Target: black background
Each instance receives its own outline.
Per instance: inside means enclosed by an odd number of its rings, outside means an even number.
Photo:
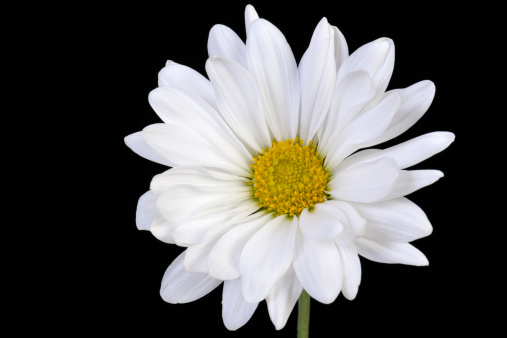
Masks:
[[[138,197],[148,189],[151,178],[166,168],[139,157],[124,145],[123,137],[159,121],[146,100],[149,92],[157,86],[157,74],[168,58],[204,73],[208,30],[216,23],[226,24],[244,38],[244,2],[230,4],[179,2],[104,5],[94,1],[55,6],[19,7],[3,11],[3,85],[2,139],[3,216],[4,279],[7,316],[2,320],[20,334],[49,332],[54,336],[73,336],[86,333],[96,336],[197,337],[204,335],[239,337],[255,334],[276,337],[295,337],[297,313],[294,309],[284,330],[275,331],[263,301],[250,321],[235,333],[225,329],[221,317],[221,287],[196,302],[177,305],[165,303],[158,294],[163,271],[183,248],[159,242],[148,232],[136,230],[135,211]],[[414,167],[443,170],[445,178],[408,197],[424,209],[434,227],[433,235],[413,243],[429,257],[429,267],[378,264],[362,259],[363,276],[357,299],[348,302],[341,294],[331,306],[312,301],[310,334],[314,337],[362,337],[376,333],[396,337],[464,333],[477,329],[490,334],[500,320],[501,313],[492,308],[506,304],[499,288],[503,251],[500,243],[506,199],[500,161],[505,154],[501,116],[505,114],[505,43],[497,8],[488,5],[438,4],[434,1],[395,5],[379,2],[373,4],[312,1],[303,6],[253,1],[259,15],[275,24],[285,34],[298,62],[309,43],[313,29],[324,15],[344,33],[351,52],[367,42],[385,36],[394,39],[396,54],[394,73],[388,89],[405,87],[428,78],[436,84],[436,97],[426,115],[406,133],[382,146],[389,146],[431,131],[453,131],[457,139],[447,150]]]

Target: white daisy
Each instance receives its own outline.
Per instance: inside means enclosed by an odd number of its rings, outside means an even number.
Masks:
[[[444,174],[437,170],[404,170],[447,148],[455,136],[447,131],[430,133],[386,149],[358,150],[390,140],[407,130],[427,111],[436,90],[431,81],[421,81],[407,88],[385,91],[394,67],[394,44],[389,38],[381,38],[363,46],[350,55],[342,33],[323,18],[316,27],[309,46],[298,66],[284,35],[272,23],[260,18],[250,4],[245,11],[247,37],[246,44],[228,27],[218,24],[210,30],[206,70],[209,80],[188,67],[169,61],[159,74],[159,86],[149,94],[149,102],[164,123],[151,125],[125,138],[126,144],[138,155],[173,168],[153,178],[149,191],[139,198],[136,223],[139,229],[150,230],[159,240],[188,248],[168,268],[162,280],[161,297],[169,303],[191,302],[207,294],[223,282],[223,319],[227,329],[234,330],[247,323],[261,300],[267,302],[270,317],[277,330],[284,326],[303,289],[312,297],[323,304],[333,302],[341,291],[346,298],[355,299],[361,279],[360,255],[375,262],[428,265],[426,257],[408,242],[431,234],[432,228],[424,212],[404,196],[437,181]]]

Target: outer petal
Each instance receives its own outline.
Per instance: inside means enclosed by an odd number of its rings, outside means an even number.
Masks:
[[[148,98],[150,104],[162,121],[169,124],[188,124],[205,135],[214,136],[219,135],[223,132],[232,134],[219,114],[205,101],[190,91],[176,87],[160,87],[151,91]]]
[[[263,19],[257,19],[251,25],[247,42],[247,55],[248,69],[255,79],[260,90],[266,119],[273,136],[279,140],[292,139],[296,136],[298,125],[298,116],[300,93],[297,65],[291,50],[283,34],[271,23]]]
[[[421,118],[430,106],[435,94],[435,85],[430,81],[426,80],[417,83],[405,89],[397,89],[389,91],[385,95],[395,92],[399,94],[401,98],[401,105],[386,131],[372,142],[371,145],[378,144],[390,140],[406,131]]]
[[[173,235],[174,231],[178,225],[178,223],[171,222],[166,220],[162,218],[159,218],[152,223],[150,230],[153,236],[164,243],[175,244],[175,241]]]
[[[179,223],[174,232],[173,236],[177,244],[181,246],[188,246],[202,243],[207,237],[208,233],[223,226],[229,226],[240,220],[244,219],[250,214],[254,212],[258,209],[258,206],[248,200],[238,205],[228,205],[226,210],[221,210],[223,206],[212,207],[196,214],[194,214],[180,223]]]
[[[202,243],[195,245],[190,246],[186,251],[186,254],[184,264],[185,269],[190,272],[194,272],[209,273],[207,263],[209,253],[219,238],[231,228],[231,222],[225,222],[215,226],[210,230],[207,233]]]
[[[201,243],[209,231],[216,226],[226,224],[232,224],[243,219],[258,210],[258,204],[250,198],[249,188],[244,184],[244,179],[237,176],[209,169],[197,167],[182,167],[174,168],[154,177],[151,184],[151,189],[157,193],[161,194],[160,207],[161,212],[172,223],[176,223],[175,230],[171,231],[172,240],[182,247]],[[176,210],[170,206],[179,206]],[[187,191],[179,195],[180,191]]]
[[[220,56],[234,61],[240,64],[244,67],[247,67],[246,58],[246,48],[244,43],[234,31],[228,27],[220,24],[218,24],[213,26],[209,33],[208,44],[208,51],[209,57]]]
[[[341,32],[336,26],[332,26],[332,27],[334,31],[334,45],[335,51],[334,53],[336,65],[336,70],[338,71],[341,66],[346,59],[347,59],[349,55],[348,46],[346,40],[344,36]]]
[[[156,205],[156,201],[159,196],[151,191],[148,191],[140,197],[138,201],[136,213],[136,225],[139,230],[150,230],[151,225],[156,218],[160,216]]]
[[[329,192],[332,196],[343,200],[356,202],[369,203],[377,201],[387,196],[392,190],[395,182],[399,174],[396,164],[392,159],[385,158],[369,163],[361,163],[347,168],[338,172],[336,176],[328,183],[331,189]]]
[[[339,245],[338,248],[340,255],[341,259],[343,276],[342,283],[342,293],[347,299],[352,300],[356,297],[361,279],[361,275],[362,273],[361,269],[360,260],[356,249],[353,243],[346,245]]]
[[[312,140],[318,128],[321,124],[325,117],[331,100],[336,80],[336,69],[334,40],[334,30],[324,17],[317,26],[313,34],[309,47],[303,56],[299,66],[300,88],[301,93],[299,137],[308,142]]]
[[[340,256],[336,247],[332,240],[315,240],[305,237],[302,233],[298,231],[294,256],[293,266],[296,274],[303,287],[308,293],[312,297],[322,303],[328,304],[334,301],[338,295],[340,291],[342,283],[342,274],[340,260]]]
[[[447,132],[434,132],[423,135],[389,148],[382,151],[382,156],[394,158],[395,159],[401,170],[419,163],[432,156],[444,150],[454,141],[455,137],[453,133]]]
[[[174,87],[164,87],[153,90],[149,96],[149,101],[155,111],[163,121],[169,124],[186,124],[194,130],[194,134],[199,133],[202,139],[206,139],[209,143],[213,143],[217,149],[228,155],[235,162],[240,162],[247,167],[251,160],[251,156],[247,151],[243,145],[234,135],[218,113],[208,104],[193,93]],[[180,142],[190,141],[194,138],[189,136],[181,138]],[[143,136],[148,143],[153,147],[153,145],[143,131]],[[169,144],[166,148],[170,148]]]
[[[325,123],[321,125],[321,130],[319,134],[319,150],[322,156],[326,156],[331,147],[336,147],[336,140],[339,136],[339,132],[350,122],[375,95],[375,88],[370,78],[369,73],[365,71],[355,71],[348,74],[341,80],[337,81],[327,117]]]
[[[256,11],[252,5],[247,5],[245,11],[245,23],[246,33],[248,37],[248,35],[251,25],[255,20],[259,19],[259,17]]]
[[[216,110],[216,105],[213,87],[208,79],[196,71],[188,67],[169,60],[166,62],[166,66],[158,73],[158,87],[167,87],[172,86],[180,88],[193,93],[205,101]]]
[[[157,194],[160,194],[175,186],[184,184],[199,187],[197,188],[211,192],[219,191],[222,192],[229,192],[244,191],[246,179],[235,175],[220,172],[212,169],[193,166],[178,166],[155,176],[152,180],[149,188]]]
[[[410,194],[415,191],[434,183],[445,174],[438,170],[414,170],[410,171],[404,170],[399,171],[399,175],[394,184],[393,190],[386,196],[382,199],[385,200],[392,199],[405,196]]]
[[[291,220],[283,216],[279,216],[266,224],[248,241],[243,250],[241,255],[240,268],[242,279],[242,288],[244,297],[247,302],[258,302],[266,298],[276,281],[285,274],[289,267],[293,257],[295,237],[298,223],[296,216]]]
[[[218,286],[222,281],[210,277],[206,274],[188,272],[184,269],[183,262],[185,256],[185,252],[182,252],[171,264],[166,271],[163,277],[161,287],[160,294],[163,300],[169,303],[186,303],[194,301],[202,297],[210,292]]]
[[[214,139],[222,144],[220,145],[211,141],[213,137],[207,138],[200,132],[195,127],[184,124],[155,124],[144,128],[143,133],[144,138],[150,146],[165,157],[171,159],[176,165],[180,166],[185,165],[215,167],[238,175],[248,177],[250,174],[249,164],[252,159],[247,157],[248,152],[243,147],[244,153],[239,149],[239,141],[231,134],[231,144],[226,145],[227,139],[222,137]],[[208,134],[214,134],[214,131],[210,129]]]
[[[316,239],[331,239],[333,238],[343,231],[344,226],[342,222],[346,221],[346,217],[340,209],[336,206],[327,202],[325,203],[320,203],[315,205],[313,212],[309,212],[308,209],[304,209],[299,217],[299,226],[303,235],[309,238]]]
[[[343,63],[338,72],[338,80],[339,80],[352,71],[360,70],[364,70],[368,71],[377,90],[377,94],[383,94],[388,84],[392,74],[394,66],[394,44],[392,40],[388,38],[381,38],[362,46],[349,56]]]
[[[453,142],[455,137],[453,133],[447,132],[432,132],[383,150],[375,150],[371,149],[358,152],[350,156],[339,164],[339,170],[351,165],[361,162],[367,162],[376,160],[380,158],[388,157],[394,159],[397,163],[401,170],[421,162],[447,148]]]
[[[373,139],[384,132],[398,108],[400,103],[399,95],[395,94],[384,98],[380,103],[368,110],[362,113],[345,126],[339,134],[337,138],[333,140],[333,144],[328,153],[326,159],[326,164],[328,168],[333,171],[344,158],[358,149],[366,146]]]
[[[303,288],[296,275],[293,268],[291,266],[287,272],[272,288],[266,300],[270,317],[277,330],[282,329],[285,325],[293,308],[302,292]]]
[[[230,205],[231,208],[251,198],[251,191],[247,188],[242,192],[238,191],[234,193],[228,192],[209,192],[190,185],[179,185],[168,191],[161,194],[157,201],[157,205],[160,212],[165,219],[175,222],[180,222],[201,211],[211,207],[225,205]]]
[[[367,226],[363,237],[375,240],[401,242],[409,242],[429,235],[432,231],[432,227],[423,210],[414,203],[405,198],[401,197],[396,199],[368,204],[358,203],[353,203],[354,208],[364,217],[367,219]]]
[[[240,258],[242,251],[248,240],[268,222],[273,219],[273,215],[266,215],[259,217],[252,215],[243,223],[236,226],[230,230],[219,239],[208,255],[208,264],[209,274],[214,277],[225,280],[235,279],[240,277]]]
[[[266,146],[271,145],[271,140],[262,109],[261,95],[255,81],[246,69],[242,67],[237,63],[220,57],[209,58],[206,64],[206,70],[217,93],[217,103],[220,109],[221,114],[225,120],[238,137],[251,147],[254,151],[253,155],[257,156],[257,153]]]
[[[365,238],[359,238],[354,243],[357,250],[360,255],[370,260],[381,263],[396,263],[420,266],[429,265],[428,261],[424,254],[410,244],[409,243],[387,242],[375,241]]]
[[[127,146],[133,151],[140,156],[154,162],[171,167],[175,164],[163,156],[157,152],[151,147],[147,143],[142,136],[142,132],[137,132],[127,136],[124,140]]]
[[[227,329],[234,331],[246,324],[256,310],[258,303],[247,303],[243,298],[241,290],[241,278],[224,282],[222,301],[222,315],[224,323]]]
[[[350,203],[342,201],[336,200],[332,200],[325,203],[331,204],[339,208],[345,217],[345,219],[343,222],[344,226],[343,231],[333,238],[337,245],[347,245],[356,238],[363,235],[366,224],[366,219],[364,219]]]

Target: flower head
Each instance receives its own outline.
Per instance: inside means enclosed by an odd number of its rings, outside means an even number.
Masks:
[[[159,74],[159,86],[149,94],[149,102],[162,121],[126,137],[126,144],[140,156],[173,168],[153,178],[149,191],[139,198],[136,221],[139,229],[148,230],[159,240],[188,248],[168,267],[162,281],[161,297],[170,304],[190,302],[204,296],[223,282],[223,319],[227,328],[234,330],[247,323],[260,301],[266,300],[271,319],[278,330],[283,327],[303,289],[321,303],[332,303],[341,291],[347,299],[355,299],[361,279],[360,255],[376,262],[428,265],[426,257],[408,242],[431,234],[432,228],[424,212],[404,196],[434,182],[444,175],[438,170],[405,170],[444,149],[455,139],[451,132],[433,132],[383,150],[367,148],[394,138],[408,129],[427,111],[436,90],[432,82],[422,81],[404,89],[386,90],[394,65],[394,43],[388,38],[378,39],[361,47],[350,55],[343,34],[324,18],[317,25],[308,48],[298,66],[283,34],[272,23],[260,18],[250,4],[245,11],[247,37],[246,44],[230,29],[222,25],[213,26],[209,35],[206,69],[209,80],[188,67],[169,61]]]

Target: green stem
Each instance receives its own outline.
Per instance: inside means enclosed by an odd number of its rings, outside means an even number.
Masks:
[[[310,297],[304,289],[299,298],[298,303],[298,317],[297,334],[297,338],[309,338],[309,330],[310,308]]]

